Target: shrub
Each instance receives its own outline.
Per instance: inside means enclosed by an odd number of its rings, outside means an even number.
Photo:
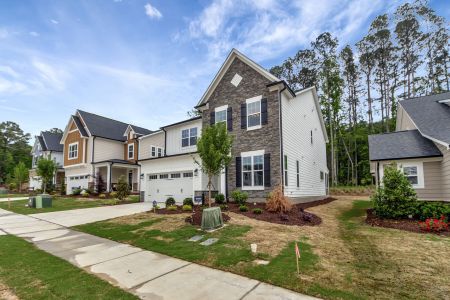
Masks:
[[[248,198],[248,194],[246,192],[242,192],[239,190],[234,190],[231,194],[232,197],[235,202],[240,205],[245,205]]]
[[[450,205],[445,204],[438,202],[419,202],[416,207],[415,217],[423,221],[430,218],[434,218],[436,219],[441,217],[442,216],[446,216],[444,217],[448,220],[450,217]]]
[[[8,184],[8,188],[11,192],[12,191],[16,190],[17,186],[18,185],[14,182],[12,182]]]
[[[222,194],[217,194],[215,198],[215,202],[218,204],[223,204],[225,201],[225,196]]]
[[[104,205],[115,205],[119,204],[119,200],[117,199],[106,199],[108,200],[103,200],[102,203]],[[103,193],[102,195],[104,195]]]
[[[262,214],[262,209],[258,208],[254,208],[256,209],[253,209],[253,213],[256,214]]]
[[[269,194],[266,205],[266,209],[270,212],[280,212],[285,213],[291,211],[292,207],[292,204],[286,196],[285,196],[281,185],[278,185],[273,191],[273,192]]]
[[[81,189],[77,189],[79,188],[75,189],[72,191],[73,196],[74,195],[80,195],[81,193]]]
[[[81,197],[85,197],[85,198],[89,197],[89,193],[85,193],[81,195],[83,196]]]
[[[176,211],[177,210],[177,206],[173,205],[170,205],[169,207],[168,205],[166,209],[170,211]]]
[[[221,206],[220,204],[220,209],[223,211],[227,211],[229,207],[227,206],[229,205],[223,204]]]
[[[166,207],[172,206],[176,204],[174,203],[176,203],[174,198],[173,197],[169,197],[165,202]]]
[[[187,205],[183,205],[182,208],[183,211],[192,211],[192,205],[185,204]]]
[[[102,193],[103,194],[99,194],[99,198],[101,199],[105,199],[106,197],[106,195]]]
[[[183,205],[190,205],[192,207],[194,205],[193,200],[192,198],[188,197],[183,200]]]
[[[124,199],[130,194],[130,187],[124,176],[123,175],[119,177],[119,178],[117,186],[117,198],[122,201]]]
[[[114,191],[113,191],[109,193],[109,196],[113,198],[116,198],[118,195],[118,193]]]
[[[439,219],[431,218],[427,218],[425,222],[420,222],[419,220],[419,225],[420,229],[425,231],[432,232],[436,232],[447,231],[448,229],[448,224],[446,221],[444,216],[443,216]]]
[[[383,186],[378,188],[376,192],[372,197],[374,211],[376,215],[382,218],[389,218],[394,219],[405,218],[416,213],[417,199],[416,193],[404,174],[395,167],[389,167],[384,170]]]
[[[66,186],[64,182],[61,183],[61,188],[60,193],[61,195],[65,195],[66,193]]]
[[[248,211],[248,207],[245,205],[240,205],[239,210],[242,212],[247,212]]]

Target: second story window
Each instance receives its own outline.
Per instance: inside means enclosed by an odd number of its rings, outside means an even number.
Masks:
[[[156,157],[156,147],[155,146],[151,146],[151,155],[152,157]]]
[[[161,157],[162,155],[162,148],[158,148],[158,157]]]
[[[128,159],[133,159],[134,157],[134,144],[128,144]]]
[[[261,126],[261,100],[259,99],[255,100],[247,101],[247,128],[248,130],[260,128]]]
[[[182,130],[182,147],[194,146],[197,142],[197,129],[195,126],[194,128],[186,129]]]
[[[226,122],[227,120],[227,109],[225,106],[225,108],[215,111],[215,122],[216,124],[222,122]]]
[[[69,160],[76,159],[78,158],[78,142],[74,143],[69,144],[68,157]]]

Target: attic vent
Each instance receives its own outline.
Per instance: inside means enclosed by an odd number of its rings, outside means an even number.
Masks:
[[[236,87],[238,86],[242,79],[242,77],[238,74],[236,73],[233,78],[232,77],[231,84],[232,84]]]

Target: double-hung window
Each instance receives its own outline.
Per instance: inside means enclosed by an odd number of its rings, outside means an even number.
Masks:
[[[156,147],[155,146],[151,146],[151,155],[152,157],[156,157]]]
[[[76,159],[78,158],[78,142],[74,143],[69,144],[68,157],[69,160]]]
[[[248,155],[242,154],[242,185],[243,189],[264,189],[264,155],[259,153],[252,155]]]
[[[260,96],[252,98],[246,100],[247,110],[247,130],[249,130],[261,128],[261,96]]]
[[[222,122],[227,122],[227,112],[228,106],[226,105],[227,106],[222,106],[215,109],[215,122],[216,124]]]
[[[161,157],[162,155],[162,148],[158,148],[157,151],[158,149],[158,157]]]
[[[417,166],[405,166],[404,168],[403,166],[403,171],[409,182],[414,186],[414,185],[418,185],[419,182],[418,177],[418,170]]]
[[[133,159],[134,157],[134,144],[128,144],[128,159]]]
[[[194,128],[186,129],[182,130],[182,147],[187,147],[196,145],[197,141],[197,127],[192,127]]]

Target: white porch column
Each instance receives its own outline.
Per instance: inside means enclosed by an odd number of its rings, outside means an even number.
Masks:
[[[92,177],[93,179],[94,190],[97,192],[100,192],[98,191],[97,190],[97,183],[96,185],[98,178],[97,176],[101,174],[99,174],[99,169],[98,167],[94,167],[94,169],[93,173],[94,173]]]
[[[109,192],[111,192],[111,164],[108,164],[107,167],[107,173],[106,175],[107,179],[106,183],[107,183],[106,191]]]
[[[225,169],[223,169],[220,175],[220,188],[219,193],[223,194],[224,195],[225,195],[226,187],[226,174]]]

